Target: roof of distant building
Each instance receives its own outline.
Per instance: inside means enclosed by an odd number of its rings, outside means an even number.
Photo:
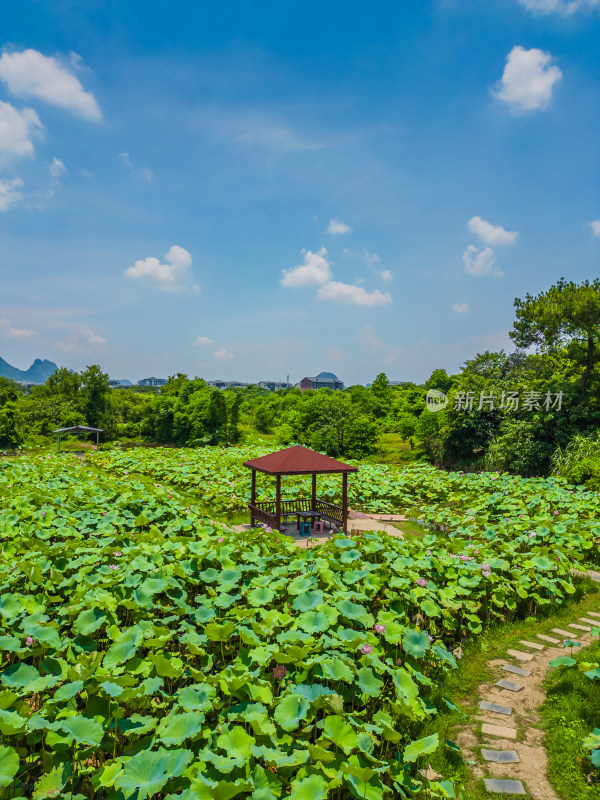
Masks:
[[[315,379],[318,380],[322,380],[339,381],[339,378],[334,374],[330,372],[325,372],[325,371],[318,374]]]

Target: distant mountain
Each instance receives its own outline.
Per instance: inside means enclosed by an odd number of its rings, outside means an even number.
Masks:
[[[46,359],[42,360],[36,358],[32,365],[26,370],[21,370],[8,364],[5,360],[0,357],[0,377],[9,378],[16,381],[25,381],[33,383],[43,383],[59,368],[55,363]]]

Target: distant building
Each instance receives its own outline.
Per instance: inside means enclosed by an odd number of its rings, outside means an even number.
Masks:
[[[244,382],[236,381],[231,381],[215,380],[213,381],[209,381],[208,385],[219,389],[238,388],[246,388],[249,384]]]
[[[151,378],[142,379],[137,381],[137,385],[141,386],[150,387],[158,387],[166,385],[167,380],[162,378],[150,377]]]
[[[305,377],[296,385],[303,391],[313,389],[328,388],[334,390],[344,390],[345,388],[344,383],[338,379],[335,374],[328,372],[321,372],[315,377]]]
[[[283,389],[288,389],[292,388],[292,384],[287,381],[260,381],[257,385],[258,387],[270,390],[271,391],[275,391]]]

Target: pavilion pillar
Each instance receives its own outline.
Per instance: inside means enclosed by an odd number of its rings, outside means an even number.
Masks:
[[[316,512],[316,502],[317,496],[316,492],[317,484],[317,478],[316,473],[312,473],[312,490],[311,507],[311,511]]]
[[[281,475],[277,473],[276,478],[276,527],[279,532],[281,528]]]
[[[344,471],[342,479],[342,513],[343,527],[344,533],[348,533],[348,499],[347,492],[348,478],[348,474]]]
[[[61,440],[61,436],[62,435],[58,434],[57,447],[57,453],[60,454],[61,450],[60,451]]]
[[[255,506],[256,502],[256,470],[252,468],[251,485],[251,498],[250,502],[251,506]],[[250,522],[251,526],[254,526],[255,520],[252,509],[251,512],[251,517]]]

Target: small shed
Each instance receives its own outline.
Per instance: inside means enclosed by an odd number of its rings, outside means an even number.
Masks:
[[[96,447],[99,448],[99,436],[103,431],[103,429],[98,429],[91,427],[80,425],[68,427],[55,430],[54,433],[57,434],[57,453],[61,452],[60,445],[61,447],[61,435],[65,433],[76,431],[80,431],[96,433]]]
[[[251,525],[257,521],[268,525],[277,530],[281,530],[282,518],[294,517],[299,514],[316,516],[334,523],[347,532],[348,509],[347,488],[348,473],[358,472],[358,468],[344,463],[303,446],[293,446],[283,450],[245,462],[244,465],[252,470],[251,489],[251,499],[248,507],[251,515]],[[300,498],[282,501],[281,494],[281,475],[312,475],[312,490],[310,498]],[[342,473],[342,505],[338,506],[317,497],[317,474],[335,474]],[[276,501],[256,501],[256,471],[276,476]]]

